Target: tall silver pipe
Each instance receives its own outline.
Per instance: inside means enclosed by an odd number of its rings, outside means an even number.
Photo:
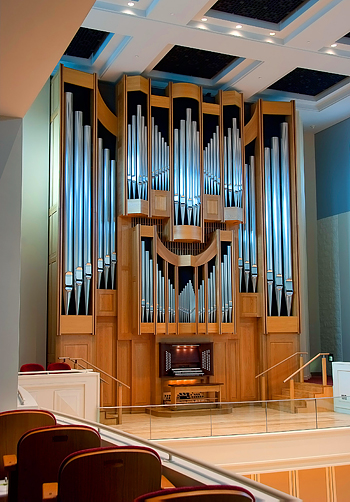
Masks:
[[[187,219],[190,225],[190,219],[192,212],[192,208],[190,209],[190,201],[189,203],[190,195],[189,191],[191,176],[192,166],[191,131],[191,109],[187,107],[186,112],[186,174],[185,178],[186,190]],[[191,207],[192,205],[192,199],[191,201]]]
[[[216,297],[217,299],[216,292],[216,277],[215,266],[214,264],[213,269],[212,293],[213,301],[213,321],[211,322],[216,322],[217,308]]]
[[[219,130],[219,126],[216,126],[216,169],[217,187],[216,192],[218,196],[220,193],[221,178],[220,175],[220,143],[219,141],[220,137]]]
[[[232,146],[236,147],[234,146],[236,145],[232,145],[232,135],[231,128],[228,128],[227,144],[228,152],[228,182],[227,180],[228,188],[228,201],[229,207],[232,207],[232,187],[233,165],[233,161],[235,157],[235,150],[233,150]]]
[[[145,322],[146,312],[145,314],[146,298],[146,260],[145,241],[141,239],[141,316],[142,322]]]
[[[104,214],[104,255],[104,272],[105,288],[107,288],[110,266],[111,262],[110,249],[110,153],[109,149],[104,149]]]
[[[75,127],[74,150],[74,282],[75,296],[76,314],[79,315],[79,310],[82,286],[83,284],[83,168],[83,112],[75,111]]]
[[[175,225],[178,225],[179,197],[179,160],[179,132],[177,128],[174,131],[174,205],[175,221]]]
[[[228,322],[233,322],[232,314],[233,312],[233,304],[232,283],[232,254],[231,245],[228,245],[228,255],[227,253],[228,259],[227,258],[228,266],[228,270],[227,274],[228,280],[228,305],[229,311],[228,318]]]
[[[290,197],[290,186],[289,163],[288,130],[288,123],[284,122],[281,125],[281,175],[282,197],[282,213],[283,249],[284,286],[285,297],[287,309],[287,315],[290,316],[291,312],[293,292],[292,263],[291,238],[291,220]]]
[[[186,157],[186,121],[181,119],[180,124],[180,155],[179,159],[180,163],[180,200],[181,220],[181,224],[184,225],[185,217],[186,198],[185,187],[185,179]]]
[[[224,140],[224,203],[226,208],[228,205],[228,184],[227,180],[228,176],[228,159],[227,142],[227,138],[225,135]]]
[[[137,198],[137,160],[136,162],[137,156],[137,150],[136,133],[137,127],[136,116],[132,116],[131,133],[131,150],[132,158],[131,163],[132,169],[132,198],[135,199]]]
[[[273,262],[273,249],[272,226],[272,220],[271,203],[272,199],[271,194],[271,174],[270,155],[270,151],[269,147],[264,149],[265,171],[265,216],[266,238],[266,255],[267,277],[268,301],[268,308],[269,316],[273,315],[272,314],[272,306],[273,284],[274,277]]]
[[[250,264],[250,243],[249,218],[249,172],[248,167],[246,164],[245,169],[246,188],[245,193],[245,223],[243,226],[243,245],[244,253],[243,251],[244,257],[244,272],[245,280],[246,292],[248,292],[249,286]]]
[[[85,312],[88,316],[89,308],[89,301],[91,280],[92,276],[91,243],[91,126],[84,126],[84,215],[83,219],[84,223],[84,247],[83,252],[84,274],[84,284]]]
[[[150,258],[149,257],[149,253],[146,249],[145,254],[145,309],[146,313],[145,318],[145,322],[149,322],[150,306],[150,279],[149,274],[150,270],[149,265]]]
[[[127,174],[128,194],[128,198],[131,199],[133,198],[132,191],[132,129],[131,124],[128,124],[127,129]]]
[[[101,286],[101,279],[103,271],[103,142],[101,138],[98,138],[98,185],[97,189],[98,193],[97,223],[98,231],[98,256],[97,261],[98,283],[98,288],[102,287]]]
[[[150,317],[150,322],[153,322],[154,305],[153,294],[153,280],[154,282],[153,273],[153,260],[154,259],[150,258],[149,263],[149,297]]]
[[[238,229],[238,258],[239,278],[239,290],[241,293],[242,289],[242,285],[243,267],[243,235],[242,224],[239,224]]]
[[[257,250],[256,227],[256,212],[255,183],[255,161],[254,156],[250,156],[249,177],[249,202],[250,224],[250,257],[251,277],[253,289],[254,294],[256,292],[256,288],[258,275],[257,256]]]
[[[111,159],[111,184],[110,182],[111,203],[110,208],[111,206],[111,273],[112,289],[115,289],[115,278],[117,257],[116,250],[116,223],[117,219],[116,208],[116,161]]]
[[[156,166],[155,151],[155,124],[154,117],[152,117],[151,120],[151,171],[152,185],[152,189],[156,189],[155,182],[156,173],[156,169],[155,164]]]
[[[274,260],[274,277],[278,317],[281,313],[281,304],[283,284],[282,267],[282,252],[281,239],[282,235],[281,228],[281,214],[280,181],[279,158],[279,141],[277,137],[272,137],[271,162],[272,188],[273,227],[273,238]]]
[[[65,314],[68,315],[71,296],[73,288],[73,94],[68,92],[64,94],[66,99],[65,106],[65,173],[64,196],[65,200],[64,209],[64,261],[63,265],[64,281],[64,286],[63,297]]]
[[[141,152],[142,145],[141,143],[142,139],[141,128],[141,105],[137,105],[136,126],[136,161],[137,183],[137,195],[138,199],[142,199],[142,150]]]

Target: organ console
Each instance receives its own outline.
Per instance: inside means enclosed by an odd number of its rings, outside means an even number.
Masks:
[[[84,357],[131,386],[126,403],[137,405],[160,403],[168,384],[166,372],[159,368],[160,344],[196,346],[211,344],[211,371],[196,374],[199,383],[223,382],[221,397],[227,401],[259,399],[256,374],[299,349],[300,317],[298,279],[298,253],[294,103],[256,102],[246,115],[242,95],[234,91],[219,91],[215,97],[204,96],[201,88],[193,84],[170,83],[164,92],[152,87],[152,82],[140,76],[124,76],[115,88],[115,111],[107,107],[99,88],[97,77],[61,66],[51,83],[51,111],[49,311],[48,362],[64,355]],[[283,375],[272,374],[269,384],[269,396],[279,389]],[[112,386],[104,391],[104,405],[114,405],[116,389]],[[186,379],[186,372],[175,376]]]

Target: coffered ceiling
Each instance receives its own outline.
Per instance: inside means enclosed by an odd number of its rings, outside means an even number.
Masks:
[[[141,74],[152,79],[152,86],[165,87],[169,80],[193,82],[203,86],[206,92],[214,94],[220,89],[235,89],[243,93],[246,101],[254,101],[259,98],[283,100],[295,99],[300,114],[306,128],[318,131],[350,116],[350,37],[350,0],[221,0],[217,1],[193,0],[142,0],[131,2],[127,0],[97,0],[82,23],[81,27],[102,32],[102,46],[84,57],[64,54],[68,46],[63,44],[61,62],[74,68],[97,73],[100,80],[116,83],[123,74]],[[68,5],[65,14],[70,15]]]

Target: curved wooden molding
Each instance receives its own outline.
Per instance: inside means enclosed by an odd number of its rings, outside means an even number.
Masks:
[[[173,229],[173,240],[183,242],[201,242],[202,236],[202,231],[201,227],[190,225],[175,225]]]
[[[250,120],[246,125],[244,128],[244,142],[245,146],[252,142],[258,135],[259,114],[258,110],[259,108],[257,105],[254,112]]]
[[[223,106],[228,105],[235,105],[241,108],[242,108],[243,104],[243,94],[236,91],[223,91],[222,96],[222,104]]]
[[[99,90],[97,88],[97,118],[105,128],[115,136],[117,136],[118,132],[118,120],[117,116],[112,113],[105,103],[101,95]]]
[[[272,115],[292,115],[293,111],[293,101],[288,102],[272,101],[261,101],[262,112],[263,114]]]
[[[217,239],[213,237],[212,241],[208,247],[200,254],[195,256],[191,255],[178,255],[173,253],[165,247],[157,234],[157,246],[156,244],[157,253],[159,256],[169,263],[175,266],[189,266],[196,267],[201,266],[208,262],[217,255]]]
[[[194,84],[188,83],[173,83],[172,88],[172,98],[191,98],[197,100],[199,103],[201,99],[202,88]]]
[[[62,78],[64,82],[91,89],[95,88],[94,87],[94,74],[87,73],[77,70],[66,67],[62,65],[61,66]]]

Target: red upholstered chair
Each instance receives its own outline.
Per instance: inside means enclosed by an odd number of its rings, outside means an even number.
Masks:
[[[58,486],[58,502],[84,502],[88,501],[119,502],[133,502],[135,498],[144,493],[161,489],[161,461],[157,453],[151,448],[128,446],[126,447],[110,447],[78,452],[67,457],[60,467]],[[47,498],[43,496],[43,500],[52,500],[53,490],[50,490]],[[43,491],[44,495],[48,486],[44,485]]]
[[[17,496],[13,496],[16,487],[12,486],[12,482],[11,477],[9,483],[9,500],[20,502],[36,502],[42,500],[42,484],[50,482],[57,482],[60,465],[67,456],[80,450],[99,447],[101,443],[101,439],[99,433],[91,427],[75,425],[69,426],[62,426],[58,425],[56,426],[34,429],[24,434],[19,440],[17,450],[17,465],[16,469],[17,481]]]
[[[13,410],[0,413],[0,479],[4,479],[7,474],[4,467],[3,456],[8,455],[15,456],[17,452],[17,444],[22,435],[29,430],[39,427],[56,425],[56,420],[53,414],[47,411],[33,409],[35,410]]]
[[[67,363],[63,362],[56,362],[54,363],[50,363],[47,368],[48,371],[67,370],[71,370],[71,366]]]
[[[41,371],[45,371],[45,369],[41,364],[35,363],[29,363],[21,366],[20,371],[21,372],[28,372]]]
[[[208,485],[205,486],[173,488],[162,490],[152,493],[142,495],[135,500],[135,502],[161,502],[165,501],[196,502],[215,502],[255,502],[254,496],[247,490],[241,487],[226,485]]]

